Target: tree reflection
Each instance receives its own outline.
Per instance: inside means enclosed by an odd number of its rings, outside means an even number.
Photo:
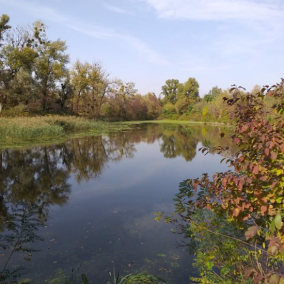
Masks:
[[[31,246],[31,243],[44,240],[37,233],[40,226],[43,225],[39,217],[40,208],[27,202],[21,202],[17,204],[13,204],[6,213],[6,219],[1,228],[4,232],[0,236],[0,246],[3,251],[1,259],[3,261],[3,265],[0,269],[0,279],[1,283],[18,283],[17,278],[21,277],[25,272],[24,267],[9,268],[9,263],[15,252],[22,253],[25,260],[29,261],[33,253],[39,251]]]
[[[118,162],[124,158],[133,158],[136,151],[135,145],[142,142],[150,144],[158,142],[160,146],[160,150],[166,158],[182,157],[187,161],[191,161],[196,155],[196,149],[199,142],[210,149],[223,144],[228,145],[229,135],[221,140],[220,134],[226,130],[214,127],[183,125],[157,124],[144,124],[136,126],[131,131],[114,133],[108,136],[95,136],[70,139],[64,143],[57,144],[50,146],[38,146],[30,149],[14,150],[10,149],[0,150],[0,231],[0,247],[8,252],[6,261],[1,267],[2,279],[14,278],[20,275],[20,271],[8,271],[8,265],[13,254],[20,251],[24,252],[24,257],[28,259],[32,250],[25,247],[25,243],[43,240],[36,233],[37,229],[48,219],[50,207],[54,205],[62,206],[67,203],[71,190],[69,182],[71,175],[79,183],[85,180],[99,177],[109,162]]]

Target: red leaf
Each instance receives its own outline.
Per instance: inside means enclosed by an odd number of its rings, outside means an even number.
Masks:
[[[250,240],[249,239],[254,237],[256,235],[260,228],[258,225],[255,225],[249,228],[248,229],[245,233],[245,236],[246,240]]]
[[[242,190],[244,183],[244,179],[241,179],[238,184],[238,189],[241,190]]]
[[[238,216],[240,212],[238,208],[235,208],[233,211],[233,216],[236,217]]]
[[[222,183],[223,186],[225,187],[227,184],[227,178],[223,178]]]
[[[240,139],[236,137],[235,136],[234,141],[237,145],[238,144],[240,143]]]
[[[276,158],[277,160],[277,153],[273,152],[271,152],[270,155],[271,159],[275,160]]]
[[[253,168],[253,172],[254,174],[258,174],[259,172],[259,167],[258,166],[254,166]]]
[[[261,208],[261,214],[263,217],[268,208],[266,207],[268,206],[262,205]]]
[[[248,125],[243,125],[240,131],[241,133],[246,131],[248,129]]]
[[[270,155],[269,154],[269,148],[265,148],[265,152],[264,150],[266,156]]]

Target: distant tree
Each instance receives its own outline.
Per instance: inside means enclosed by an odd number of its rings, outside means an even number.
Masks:
[[[262,88],[260,85],[255,85],[251,91],[252,94],[254,95],[260,92]]]
[[[150,93],[150,92],[144,96],[144,100],[146,105],[147,111],[147,119],[155,119],[161,114],[162,108],[160,100],[158,99],[154,93]]]
[[[199,85],[196,79],[194,78],[189,78],[183,85],[183,93],[185,97],[189,99],[190,102],[195,102],[199,97]]]
[[[39,97],[41,101],[41,107],[44,112],[46,110],[47,104],[48,99],[51,99],[56,90],[57,84],[62,82],[66,76],[67,72],[67,64],[69,61],[69,56],[65,52],[67,48],[66,43],[58,39],[58,40],[51,42],[45,43],[38,48],[38,56],[35,63],[35,78],[37,90]]]
[[[73,107],[73,111],[78,114],[79,114],[79,108],[80,102],[83,96],[86,95],[89,88],[89,79],[88,75],[91,67],[89,63],[85,62],[86,63],[82,63],[78,59],[74,64],[71,70],[70,69],[71,83],[73,84],[74,90]]]
[[[93,63],[90,67],[90,69],[88,73],[89,83],[88,101],[89,111],[88,111],[90,116],[95,118],[99,118],[101,108],[104,102],[106,97],[107,89],[109,85],[108,75],[106,73],[103,69],[100,63]]]
[[[143,120],[147,119],[147,107],[145,101],[141,95],[139,94],[137,94],[135,95],[129,99],[127,110],[127,120]]]
[[[204,99],[204,101],[208,102],[206,103],[213,101],[216,97],[222,93],[222,89],[217,87],[216,85],[215,87],[211,87],[213,88],[208,92],[209,93],[205,95],[203,99]]]
[[[63,110],[66,105],[66,102],[72,98],[74,94],[74,88],[71,82],[69,72],[67,72],[66,75],[65,79],[63,81],[60,85],[61,87],[58,91],[58,100],[61,110]]]
[[[10,31],[6,34],[5,41],[0,51],[1,62],[0,67],[0,81],[1,103],[8,108],[19,104],[20,103],[27,103],[32,96],[33,92],[33,75],[35,59],[38,55],[36,50],[31,47],[29,43],[33,37],[32,28],[26,27],[21,27]]]
[[[175,79],[168,79],[170,80],[166,80],[165,85],[162,86],[162,90],[161,94],[165,97],[162,99],[163,103],[171,102],[172,104],[176,104],[175,103],[177,99],[178,90],[179,84],[179,80]]]
[[[3,38],[4,33],[12,27],[8,25],[8,24],[10,20],[9,16],[5,14],[2,14],[0,20],[0,45],[1,47],[1,42]]]
[[[176,109],[176,111],[179,115],[190,112],[190,111],[193,107],[193,106],[197,101],[199,97],[199,85],[196,79],[194,78],[190,78],[183,84],[179,84],[177,99],[177,101],[175,105]]]
[[[109,84],[107,95],[108,95],[107,110],[110,119],[115,120],[127,120],[129,115],[128,111],[130,107],[130,102],[131,100],[137,92],[135,88],[135,84],[133,82],[129,82],[125,83],[119,79],[116,79]]]

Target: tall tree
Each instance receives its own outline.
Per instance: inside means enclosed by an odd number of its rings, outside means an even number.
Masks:
[[[174,105],[177,99],[178,90],[179,84],[179,80],[175,79],[168,79],[170,80],[166,80],[165,85],[162,86],[162,91],[161,93],[164,97],[162,101],[165,103],[170,102]]]
[[[48,42],[43,44],[39,46],[38,51],[38,56],[35,63],[35,77],[37,89],[41,100],[41,107],[44,112],[47,106],[47,101],[53,97],[51,96],[55,94],[57,84],[62,82],[67,72],[67,66],[66,66],[69,61],[69,56],[65,52],[67,48],[66,43],[58,39],[58,40],[52,42]]]
[[[74,88],[73,109],[75,113],[79,114],[80,110],[80,102],[83,96],[86,95],[89,88],[89,72],[91,68],[90,64],[86,62],[84,63],[83,63],[78,60],[74,63],[73,67],[70,72],[71,80],[72,83]]]
[[[9,16],[5,14],[2,14],[0,20],[0,45],[1,47],[1,42],[3,38],[4,33],[12,27],[8,25],[8,24],[10,20]]]
[[[191,77],[183,84],[179,84],[177,99],[177,101],[175,107],[178,114],[183,114],[188,112],[192,109],[193,103],[194,105],[197,101],[199,97],[199,85],[196,79]]]
[[[209,93],[205,95],[203,99],[208,103],[209,102],[213,101],[216,97],[222,93],[222,89],[217,87],[216,85],[215,87],[211,87],[213,88],[208,92]]]
[[[9,31],[6,35],[4,44],[2,46],[0,53],[1,61],[0,72],[0,81],[1,103],[7,107],[16,105],[27,100],[32,95],[32,78],[33,66],[37,53],[32,47],[28,45],[33,36],[32,29],[28,27],[17,27],[16,29]]]
[[[92,63],[94,64],[90,65],[90,69],[88,73],[89,81],[89,90],[88,99],[89,111],[89,115],[92,117],[97,118],[99,117],[101,108],[104,102],[107,90],[109,84],[109,80],[107,78],[108,76],[99,63]]]

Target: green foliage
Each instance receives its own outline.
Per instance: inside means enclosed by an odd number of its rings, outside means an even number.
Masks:
[[[101,128],[101,124],[95,121],[89,120],[85,118],[79,118],[67,116],[47,116],[43,117],[30,117],[0,118],[0,142],[3,143],[19,141],[23,141],[29,139],[37,139],[41,140],[43,139],[63,136],[69,133],[90,132],[98,132]]]
[[[221,89],[216,86],[214,87],[210,90],[208,94],[205,95],[203,99],[208,103],[209,102],[211,102],[217,97],[221,94],[222,94],[222,89]]]
[[[178,90],[179,84],[179,80],[175,79],[168,79],[170,80],[166,80],[165,85],[162,86],[162,91],[161,93],[164,97],[163,102],[165,103],[169,102],[170,103],[175,104],[175,103],[177,99]]]
[[[3,37],[4,32],[10,29],[12,27],[8,25],[8,23],[10,20],[9,16],[5,14],[2,14],[0,20],[0,44]]]

